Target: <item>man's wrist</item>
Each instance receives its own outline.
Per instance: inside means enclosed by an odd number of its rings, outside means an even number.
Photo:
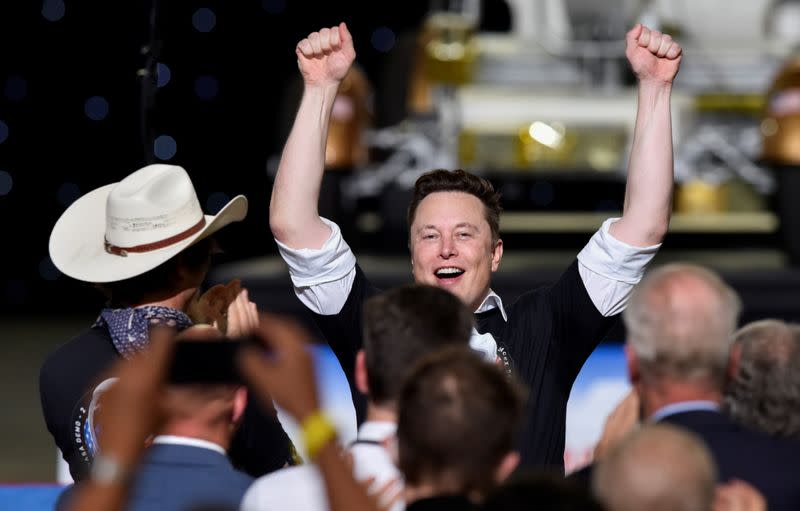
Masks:
[[[332,422],[325,413],[320,410],[314,412],[306,415],[301,421],[300,426],[304,444],[307,452],[310,459],[314,459],[323,447],[336,439],[337,434],[336,429]]]

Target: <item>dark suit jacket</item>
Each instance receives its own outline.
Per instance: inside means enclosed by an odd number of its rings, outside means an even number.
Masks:
[[[750,430],[734,422],[725,415],[719,412],[702,410],[682,412],[664,417],[659,421],[681,427],[692,432],[701,437],[709,449],[716,464],[720,483],[734,479],[744,480],[758,489],[766,497],[770,511],[800,511],[800,443],[794,441],[775,438],[762,433]],[[593,464],[568,476],[573,480],[588,485],[591,480]]]
[[[666,416],[660,421],[683,427],[699,435],[705,442],[712,454],[717,465],[720,481],[725,482],[735,478],[743,480],[753,485],[767,498],[769,511],[800,510],[800,442],[775,438],[762,433],[750,430],[734,422],[724,414],[712,411],[690,411]]]
[[[130,493],[128,511],[184,511],[200,505],[223,509],[238,510],[242,497],[254,479],[244,473],[235,470],[225,456],[215,451],[199,447],[179,445],[153,444],[146,452]]]
[[[120,359],[105,328],[94,327],[83,332],[48,355],[40,370],[40,395],[43,414],[47,427],[68,464],[73,478],[77,481],[87,478],[93,453],[90,444],[86,440],[89,404],[96,386],[105,378],[112,376],[106,373],[112,365]],[[256,398],[250,398],[243,419],[233,438],[229,455],[235,467],[256,477],[281,468],[287,463],[293,464],[291,443],[278,420],[274,410],[264,410]]]

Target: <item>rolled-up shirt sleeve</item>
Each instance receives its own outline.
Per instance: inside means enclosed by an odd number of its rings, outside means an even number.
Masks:
[[[303,248],[299,249],[290,248],[276,239],[280,255],[287,264],[295,292],[301,302],[313,312],[323,315],[332,315],[340,312],[352,288],[356,273],[356,259],[352,251],[343,238],[337,224],[322,217],[323,222],[331,228],[331,235],[320,249]]]
[[[620,218],[607,219],[578,255],[579,274],[592,301],[600,313],[606,316],[615,315],[624,310],[633,288],[642,278],[647,266],[660,248],[661,244],[644,247],[631,246],[614,238],[609,232],[609,227]]]

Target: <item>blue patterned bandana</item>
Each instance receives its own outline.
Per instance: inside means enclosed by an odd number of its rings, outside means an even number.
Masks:
[[[94,326],[103,326],[107,328],[116,349],[120,355],[127,359],[147,347],[149,337],[149,329],[157,325],[173,327],[180,331],[192,326],[192,321],[184,312],[172,308],[160,306],[146,306],[137,308],[126,308],[118,309],[104,308]]]

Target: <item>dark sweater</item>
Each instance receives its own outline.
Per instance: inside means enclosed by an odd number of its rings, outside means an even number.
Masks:
[[[507,372],[522,381],[529,389],[521,432],[516,447],[521,452],[521,466],[557,469],[563,473],[565,440],[566,406],[572,385],[585,361],[614,325],[617,317],[604,317],[593,304],[580,277],[576,259],[554,284],[524,293],[513,303],[505,307],[509,321],[505,322],[498,308],[476,314],[476,328],[481,333],[491,332],[498,345],[498,356]],[[362,347],[362,307],[365,300],[379,291],[368,280],[358,265],[353,286],[341,311],[333,315],[314,315],[317,325],[339,360],[350,384],[360,423],[363,419],[363,398],[355,387],[353,371],[356,353]]]

